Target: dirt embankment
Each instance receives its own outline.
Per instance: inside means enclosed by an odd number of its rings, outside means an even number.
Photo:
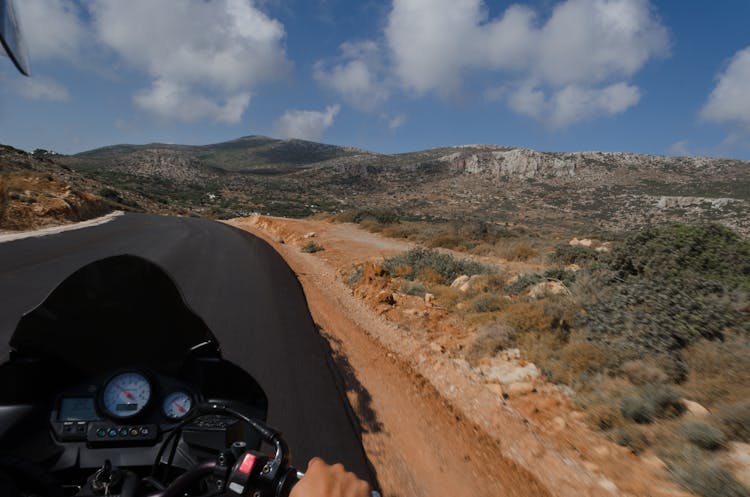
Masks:
[[[97,217],[113,210],[100,196],[77,190],[66,184],[56,181],[52,176],[33,172],[16,172],[0,175],[0,230],[18,231],[77,222]]]
[[[436,342],[429,334],[437,322],[450,328],[451,316],[412,297],[399,295],[394,303],[383,305],[375,298],[360,298],[342,281],[353,266],[405,251],[411,244],[378,236],[348,224],[333,224],[321,221],[255,217],[229,221],[269,241],[297,273],[303,285],[313,316],[336,353],[339,365],[347,377],[350,398],[364,430],[363,442],[387,496],[429,497],[452,496],[648,496],[661,497],[686,495],[669,482],[658,460],[638,457],[589,430],[582,420],[583,416],[559,390],[538,380],[510,391],[494,383],[485,383],[444,345]],[[310,255],[300,250],[312,240],[325,249]]]

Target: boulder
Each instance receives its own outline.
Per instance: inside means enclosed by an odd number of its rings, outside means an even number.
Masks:
[[[425,299],[425,303],[429,305],[433,304],[435,300],[435,295],[430,293],[426,293],[424,299]]]
[[[696,402],[685,399],[680,400],[685,408],[687,414],[696,418],[704,419],[710,416],[710,412],[708,409]]]
[[[318,235],[314,232],[310,232],[304,235],[305,240],[306,239],[308,239],[316,237]]]
[[[460,275],[462,276],[458,276],[451,284],[450,287],[453,288],[459,288],[463,286],[465,284],[469,282],[470,278],[469,276],[465,275]]]

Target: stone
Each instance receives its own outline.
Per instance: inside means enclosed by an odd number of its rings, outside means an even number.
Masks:
[[[681,401],[687,412],[687,414],[695,418],[704,419],[710,416],[710,411],[706,408],[698,403],[687,399],[682,399]]]
[[[430,305],[434,303],[435,299],[435,295],[430,293],[426,293],[424,299],[426,304]]]
[[[535,384],[532,382],[517,382],[509,385],[505,388],[505,392],[511,397],[518,397],[522,396],[527,395],[535,391]]]
[[[460,275],[462,276],[458,276],[451,284],[450,287],[453,288],[459,288],[463,285],[469,282],[470,278],[469,276],[465,275]]]
[[[553,429],[557,431],[561,431],[565,429],[567,425],[566,421],[561,417],[557,416],[552,419],[552,425]]]
[[[306,239],[308,239],[316,237],[318,235],[314,232],[310,232],[304,235],[305,240]]]

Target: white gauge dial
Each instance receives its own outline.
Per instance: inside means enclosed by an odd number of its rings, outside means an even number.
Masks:
[[[166,417],[176,420],[182,418],[188,414],[192,407],[192,399],[190,395],[181,391],[171,393],[165,398],[163,404],[163,411]]]
[[[126,372],[117,375],[107,382],[102,393],[102,404],[104,409],[108,415],[118,418],[128,418],[136,415],[144,409],[150,400],[151,394],[151,386],[149,382],[142,374],[134,372]]]

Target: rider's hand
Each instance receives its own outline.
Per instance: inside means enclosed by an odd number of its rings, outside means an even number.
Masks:
[[[342,464],[329,465],[317,457],[310,460],[304,477],[292,489],[290,497],[370,497],[371,491],[369,484],[351,473],[346,471]]]

